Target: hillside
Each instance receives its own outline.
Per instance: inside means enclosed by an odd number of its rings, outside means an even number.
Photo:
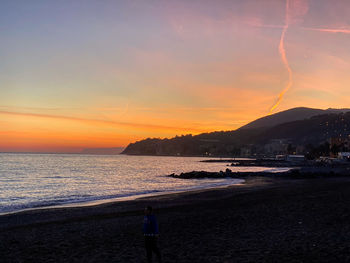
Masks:
[[[328,113],[305,118],[306,114],[316,113],[315,108],[308,112],[303,108],[299,108],[290,110],[286,112],[278,113],[276,119],[272,116],[264,117],[268,119],[258,123],[269,123],[270,127],[255,127],[254,121],[246,126],[234,131],[227,131],[207,133],[194,136],[190,135],[180,136],[170,139],[148,139],[130,144],[123,152],[123,154],[146,155],[169,155],[192,156],[233,156],[270,155],[282,153],[288,150],[298,149],[299,153],[305,153],[325,143],[332,137],[349,137],[350,133],[350,111],[346,113],[330,113],[338,110],[319,110],[319,112]],[[283,124],[281,116],[290,116],[292,111],[297,112],[302,119],[291,121],[287,118]],[[270,123],[278,123],[276,126]],[[269,122],[269,119],[274,121]]]

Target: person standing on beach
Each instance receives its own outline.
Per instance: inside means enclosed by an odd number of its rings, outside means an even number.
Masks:
[[[153,210],[151,206],[147,206],[145,209],[145,213],[143,227],[143,231],[145,239],[145,246],[147,255],[147,259],[149,263],[152,262],[152,253],[154,252],[156,255],[159,263],[161,262],[161,255],[158,247],[157,244],[159,233],[158,224],[155,215],[153,214]]]

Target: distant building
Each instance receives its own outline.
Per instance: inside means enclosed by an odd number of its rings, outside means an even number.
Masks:
[[[252,155],[252,151],[251,147],[242,147],[241,150],[241,156],[244,157],[250,157]]]
[[[306,160],[305,156],[303,155],[276,155],[275,159],[277,160],[291,162],[302,162]]]
[[[275,159],[278,160],[282,161],[286,160],[286,155],[276,155]]]
[[[304,155],[287,155],[286,157],[286,161],[291,162],[302,162],[306,160]]]
[[[287,153],[288,145],[290,144],[290,140],[288,139],[273,139],[268,142],[268,143],[264,145],[264,152],[269,155],[275,156],[278,155],[282,155]]]
[[[338,154],[338,158],[343,160],[347,160],[350,161],[350,152],[339,152]]]

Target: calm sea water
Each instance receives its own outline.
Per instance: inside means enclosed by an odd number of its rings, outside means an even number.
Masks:
[[[202,163],[203,158],[175,157],[157,157],[116,155],[112,156],[90,155],[46,154],[8,154],[2,153],[0,157],[0,213],[12,212],[24,209],[80,203],[126,197],[136,197],[143,194],[182,191],[241,183],[244,180],[230,179],[213,179],[185,180],[166,177],[167,174],[186,172],[194,170],[217,171],[226,169],[226,163]],[[254,167],[236,168],[232,167],[234,169],[259,171],[269,169]]]

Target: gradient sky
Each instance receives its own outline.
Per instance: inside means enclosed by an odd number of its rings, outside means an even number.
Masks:
[[[259,117],[269,114],[271,109],[278,101],[279,94],[286,89],[289,79],[288,71],[279,48],[282,40],[287,61],[292,73],[291,85],[273,112],[300,106],[319,108],[337,108],[350,107],[350,2],[346,0],[218,0],[212,1],[202,0],[98,1],[11,0],[0,3],[0,151],[77,152],[86,147],[118,147],[148,137],[170,137],[183,134],[235,129]]]

